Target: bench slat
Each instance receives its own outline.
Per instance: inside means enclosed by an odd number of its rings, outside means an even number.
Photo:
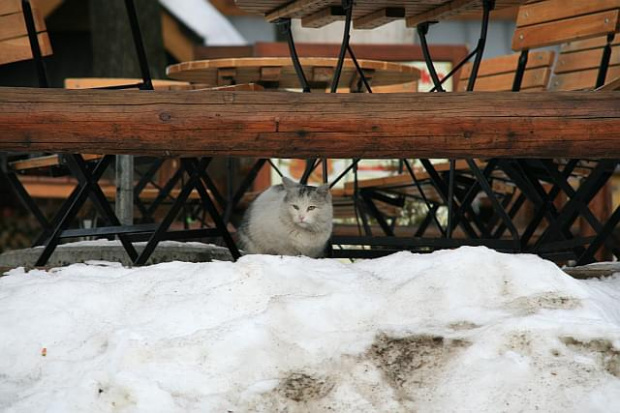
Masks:
[[[616,9],[620,8],[620,0],[581,0],[577,1],[555,0],[548,0],[521,6],[519,10],[516,24],[518,28],[523,27],[586,15],[594,14],[599,12]]]
[[[512,50],[519,51],[534,48],[549,46],[565,42],[606,35],[617,31],[620,20],[620,10],[612,10],[604,12],[576,17],[558,21],[516,28],[512,43]]]
[[[601,63],[603,52],[603,48],[599,48],[570,53],[564,53],[560,55],[554,69],[555,73],[559,74],[583,70],[599,68]],[[612,47],[612,52],[609,64],[611,66],[620,65],[620,46]]]
[[[0,17],[0,41],[13,38],[16,38],[29,35],[28,33],[23,13],[22,12],[1,16]],[[33,16],[37,33],[46,31],[46,28],[44,20],[40,13],[35,9],[33,12]]]
[[[508,91],[512,90],[513,83],[515,76],[515,72],[492,76],[480,77],[476,79],[474,90],[477,91]],[[539,67],[541,68],[526,70],[524,74],[521,86],[521,90],[525,91],[525,90],[533,88],[543,88],[547,86],[551,75],[551,69],[548,67]],[[465,91],[467,86],[466,79],[463,79],[458,86],[459,91]]]
[[[593,89],[596,85],[596,81],[598,73],[598,68],[586,70],[567,73],[555,76],[552,80],[550,85],[550,89],[556,91],[578,90]],[[608,69],[607,79],[614,79],[620,75],[620,66],[613,66]]]
[[[31,49],[28,37],[22,37],[0,41],[0,65],[24,60],[28,60],[33,58]],[[39,33],[38,38],[41,50],[42,56],[48,56],[52,54],[52,48],[48,33]]]
[[[518,65],[519,58],[519,54],[512,54],[510,55],[500,56],[483,60],[479,68],[478,75],[480,77],[505,73],[512,73],[514,74]],[[529,54],[526,69],[533,69],[541,67],[549,67],[552,65],[555,55],[554,51],[536,51]],[[466,79],[470,77],[473,64],[469,63],[464,65],[461,72],[461,79]]]

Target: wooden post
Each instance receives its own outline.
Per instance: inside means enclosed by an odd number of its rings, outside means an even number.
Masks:
[[[93,50],[93,59],[94,75],[98,77],[122,77],[141,78],[140,68],[124,1],[120,0],[90,0],[90,4]],[[153,78],[162,78],[165,67],[159,2],[150,0],[134,0],[149,64],[150,73]],[[134,158],[129,155],[118,155],[116,159],[116,182],[117,186],[116,213],[123,224],[128,225],[133,224],[133,192]]]

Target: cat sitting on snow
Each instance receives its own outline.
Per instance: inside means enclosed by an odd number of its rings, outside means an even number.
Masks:
[[[331,235],[333,214],[331,196],[328,183],[318,187],[307,186],[297,183],[283,176],[282,184],[273,186],[260,194],[247,210],[238,231],[238,239],[241,247],[246,253],[284,255],[303,255],[311,257],[319,257],[323,255],[328,241]]]

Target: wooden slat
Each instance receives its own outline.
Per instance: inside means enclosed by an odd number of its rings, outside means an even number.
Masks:
[[[512,89],[515,73],[513,72],[491,76],[477,77],[474,89],[476,91],[509,91]],[[548,67],[541,67],[541,68],[526,70],[524,74],[521,86],[521,90],[525,90],[531,88],[544,87],[548,84],[551,73],[551,69]],[[465,91],[467,86],[466,80],[464,79],[459,83],[458,90],[461,91]]]
[[[8,39],[16,38],[29,35],[26,26],[23,13],[20,12],[12,14],[0,16],[0,41]],[[33,16],[35,23],[35,27],[38,33],[42,32],[46,30],[45,23],[39,11],[33,10]]]
[[[405,17],[405,8],[391,7],[393,8],[384,8],[356,19],[352,22],[355,29],[373,29],[394,21]]]
[[[14,171],[23,171],[32,169],[41,168],[60,165],[60,155],[49,155],[47,156],[42,156],[34,158],[27,159],[14,161],[9,163],[9,168]],[[81,154],[85,161],[90,161],[100,159],[103,155],[87,154]]]
[[[248,84],[241,84],[224,86],[216,87],[209,88],[197,89],[197,91],[260,91],[264,90],[264,87],[254,83],[250,83]]]
[[[558,74],[572,72],[582,70],[592,69],[600,67],[603,53],[603,49],[599,48],[570,53],[560,54],[554,70],[554,72]],[[620,46],[612,47],[612,52],[609,64],[612,66],[620,64]]]
[[[483,60],[479,68],[478,77],[509,73],[514,73],[517,69],[519,58],[519,54],[512,54]],[[541,67],[550,67],[553,63],[555,55],[554,51],[538,51],[529,53],[526,69],[533,69]],[[474,64],[468,63],[463,66],[461,74],[461,81],[470,77],[471,71]]]
[[[338,6],[331,6],[322,9],[316,12],[303,17],[301,20],[302,27],[309,28],[319,28],[331,23],[345,19],[345,12],[343,8]]]
[[[594,69],[567,73],[555,76],[550,83],[550,89],[552,90],[559,91],[593,89],[596,85],[596,81],[598,73],[598,68]],[[620,76],[620,66],[613,66],[608,69],[607,78],[609,79],[613,79]],[[612,104],[620,106],[617,101]]]
[[[372,87],[373,93],[414,93],[418,91],[418,82],[409,82],[400,84],[381,86],[376,86]]]
[[[68,89],[87,89],[107,87],[124,85],[128,85],[140,83],[143,79],[131,78],[66,78],[64,82],[64,87]],[[152,79],[153,85],[156,90],[169,90],[173,87],[177,87],[177,90],[187,90],[192,89],[188,82],[168,80]]]
[[[500,157],[521,158],[583,158],[620,158],[620,109],[616,92],[511,93],[383,94],[347,94],[223,92],[158,92],[10,88],[0,88],[0,151],[114,154],[135,154],[161,156],[238,156],[296,158],[474,158]]]
[[[463,13],[468,13],[481,10],[483,3],[479,0],[465,0],[460,2],[463,6],[439,13],[435,10],[449,3],[453,3],[458,0],[356,0],[352,11],[354,20],[384,8],[397,7],[404,8],[406,18],[427,13],[434,19],[440,20],[459,17]],[[267,21],[273,21],[279,18],[302,18],[330,6],[341,6],[341,0],[240,0],[236,0],[236,4],[245,11],[266,16]],[[495,10],[499,11],[522,4],[526,0],[495,0]]]
[[[5,15],[20,12],[22,11],[21,2],[21,0],[4,0],[0,1],[0,15]]]
[[[296,0],[291,3],[277,9],[267,14],[265,17],[266,21],[272,22],[280,18],[287,17],[292,17],[299,18],[308,15],[313,14],[331,4],[333,0]]]
[[[512,43],[512,49],[516,51],[559,44],[560,43],[605,35],[616,31],[618,27],[620,16],[620,10],[614,10],[605,12],[573,18],[557,22],[553,22],[519,28],[516,28]]]
[[[606,45],[607,41],[607,37],[599,37],[597,38],[587,39],[585,40],[568,42],[561,45],[560,53],[567,53],[590,49],[600,48]],[[612,45],[620,45],[620,36],[615,36]]]
[[[480,9],[482,2],[474,0],[452,0],[452,1],[440,3],[435,3],[440,5],[431,8],[423,12],[410,14],[408,12],[406,21],[407,27],[414,27],[423,22],[444,20],[456,17],[465,13]],[[495,3],[496,9],[515,6],[523,3],[523,1],[517,0],[504,0]],[[427,2],[427,4],[432,4],[431,2]]]
[[[32,59],[32,53],[28,37],[22,37],[18,38],[10,39],[0,42],[0,65],[19,61]],[[42,54],[42,56],[47,56],[52,54],[52,50],[50,40],[47,32],[38,34],[38,38]]]
[[[516,25],[520,28],[521,27],[561,20],[579,16],[594,14],[599,12],[616,9],[620,8],[620,0],[571,0],[547,0],[521,6],[518,13]]]

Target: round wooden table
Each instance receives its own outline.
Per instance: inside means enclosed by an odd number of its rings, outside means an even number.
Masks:
[[[213,86],[220,86],[238,84],[256,83],[270,89],[293,89],[301,87],[291,59],[285,58],[261,57],[263,58],[235,58],[204,60],[179,63],[168,67],[167,74],[172,79],[181,80]],[[398,63],[368,60],[358,60],[359,65],[372,86],[380,86],[393,85],[416,82],[420,77],[420,71],[413,67]],[[325,90],[330,86],[337,63],[337,58],[299,58],[309,85],[316,90]],[[363,88],[360,77],[356,70],[354,63],[351,59],[345,59],[343,68],[338,87],[355,91]]]

